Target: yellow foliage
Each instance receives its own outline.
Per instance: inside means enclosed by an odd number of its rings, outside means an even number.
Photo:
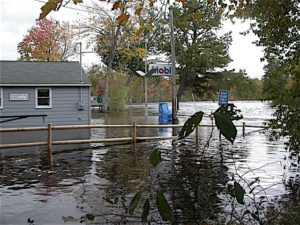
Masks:
[[[135,10],[135,15],[140,16],[143,9],[143,7],[140,7]]]
[[[129,17],[129,15],[125,13],[121,13],[116,19],[119,23],[120,24],[124,24],[128,21]]]
[[[188,1],[186,0],[176,0],[176,1],[181,3],[184,4]]]
[[[73,0],[74,5],[75,4],[79,3],[83,3],[83,1],[81,0]]]
[[[192,16],[193,19],[197,21],[201,20],[201,19],[203,16],[201,12],[200,11],[196,11],[198,12],[195,12]]]

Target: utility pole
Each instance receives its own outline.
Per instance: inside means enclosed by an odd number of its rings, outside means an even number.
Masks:
[[[77,54],[77,45],[79,45],[79,53],[80,61],[79,59],[80,67],[80,83],[83,83],[83,75],[82,60],[82,55],[86,53],[97,53],[93,51],[82,51],[82,42],[78,42],[78,44],[77,42],[74,48],[74,50]],[[82,102],[82,87],[80,87],[80,102]]]
[[[148,114],[147,109],[148,100],[147,87],[147,79],[146,75],[148,71],[147,70],[147,58],[148,52],[147,47],[148,49],[147,42],[147,38],[145,38],[145,70],[144,85],[145,102],[145,116],[149,115]]]
[[[83,80],[82,71],[82,43],[81,42],[77,43],[79,44],[79,48],[80,62],[80,82],[84,81]]]
[[[176,85],[176,75],[175,60],[176,62],[175,55],[175,41],[174,32],[173,15],[173,11],[171,7],[169,9],[170,30],[171,30],[170,36],[171,40],[171,55],[172,73],[172,123],[174,124],[178,123],[177,114],[177,110]]]

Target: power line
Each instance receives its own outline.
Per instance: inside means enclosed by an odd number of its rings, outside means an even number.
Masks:
[[[60,6],[62,7],[73,10],[78,11],[89,13],[89,11],[87,10],[85,10],[81,8],[82,9],[78,8],[74,8],[69,6],[64,5]],[[38,0],[34,0],[37,2],[44,3],[48,3],[46,1]],[[89,7],[86,8],[94,9],[95,8]]]

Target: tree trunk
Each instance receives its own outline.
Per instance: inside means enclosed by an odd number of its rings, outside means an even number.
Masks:
[[[179,87],[177,93],[177,110],[179,110],[179,103],[183,94],[184,94],[184,92],[186,89],[186,83],[184,79],[180,79],[179,83]]]
[[[104,94],[103,103],[102,112],[106,112],[108,111],[109,95],[109,83],[112,67],[112,66],[116,51],[118,37],[119,37],[121,29],[121,26],[119,25],[118,24],[117,29],[115,35],[112,42],[111,50],[108,62],[105,78],[105,83]]]

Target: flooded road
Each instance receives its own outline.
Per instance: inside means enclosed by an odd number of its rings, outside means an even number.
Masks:
[[[196,148],[193,135],[185,140],[173,142],[169,141],[157,141],[137,144],[135,148],[131,145],[122,145],[106,147],[98,144],[91,149],[58,153],[53,156],[53,171],[48,171],[46,154],[40,155],[4,158],[0,160],[0,225],[13,225],[28,224],[28,218],[33,219],[35,224],[41,225],[52,224],[80,224],[80,218],[88,213],[95,216],[93,224],[140,224],[142,203],[131,217],[127,211],[128,206],[135,193],[142,190],[142,201],[149,197],[151,206],[155,205],[155,194],[157,190],[163,191],[173,211],[172,224],[181,224],[201,222],[226,221],[232,211],[230,196],[226,193],[230,180],[234,179],[246,187],[251,182],[256,180],[257,190],[256,197],[264,196],[270,201],[286,193],[285,183],[299,173],[299,169],[293,168],[293,164],[287,159],[289,154],[285,150],[283,141],[270,142],[265,133],[259,132],[257,128],[246,128],[246,136],[242,137],[240,127],[236,140],[233,145],[223,139],[219,140],[218,132],[214,128],[208,147],[204,148],[211,134],[211,128],[200,128],[200,147]],[[145,116],[144,105],[136,105],[130,106],[128,112],[104,114],[93,111],[93,124],[130,124],[134,121],[138,124],[158,124],[158,104],[148,104],[148,114]],[[241,108],[244,119],[236,123],[244,122],[248,125],[262,125],[272,117],[273,110],[267,103],[255,102],[235,102],[236,107]],[[218,107],[217,103],[212,102],[182,103],[178,114],[180,124],[184,123],[187,118],[198,110],[204,111],[208,115]],[[93,129],[92,134],[96,138],[127,136],[131,136],[131,129],[117,130]],[[137,136],[171,136],[171,129],[150,129],[137,130]],[[156,149],[161,151],[163,161],[154,169],[149,162],[150,152]],[[155,208],[151,207],[151,211],[148,220],[158,224],[164,223]],[[210,124],[209,116],[205,116],[202,124]],[[237,215],[240,209],[238,205],[235,209]]]

